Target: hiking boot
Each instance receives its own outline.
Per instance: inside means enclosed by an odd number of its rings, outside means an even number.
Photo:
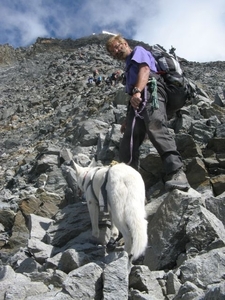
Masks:
[[[168,191],[170,191],[174,189],[178,189],[180,190],[187,191],[190,187],[189,183],[188,182],[185,174],[181,168],[177,171],[170,174],[172,175],[169,175],[169,180],[168,178],[165,184],[165,189]]]

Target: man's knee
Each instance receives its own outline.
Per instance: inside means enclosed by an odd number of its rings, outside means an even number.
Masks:
[[[161,119],[163,118],[155,118],[149,122],[148,126],[148,130],[150,131],[154,131],[158,130],[157,131],[163,128],[164,126],[165,128],[165,124],[164,120]]]

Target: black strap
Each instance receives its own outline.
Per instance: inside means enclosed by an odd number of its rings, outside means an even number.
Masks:
[[[90,185],[92,193],[97,203],[99,204],[99,202],[97,196],[96,196],[94,191],[93,184],[94,178],[97,172],[100,168],[97,168],[93,176],[89,181],[87,185],[86,189],[88,189]]]
[[[110,166],[106,173],[104,182],[103,183],[101,187],[101,191],[103,196],[104,202],[104,212],[107,212],[108,210],[107,199],[108,199],[106,187],[108,181],[108,177]]]
[[[101,191],[104,201],[104,212],[106,212],[108,211],[107,198],[107,193],[106,186],[108,179],[108,175],[110,167],[109,168],[106,173],[104,181],[101,187]],[[101,168],[97,168],[92,178],[88,183],[86,189],[88,189],[90,185],[92,193],[95,199],[99,206],[99,200],[94,191],[93,185],[94,179],[94,178],[96,174],[100,169]],[[85,181],[84,179],[82,185],[83,185]]]

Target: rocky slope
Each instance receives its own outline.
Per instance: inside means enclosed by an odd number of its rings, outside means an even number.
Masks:
[[[104,245],[109,240],[108,214],[101,216],[101,244],[94,244],[91,238],[90,221],[85,202],[79,195],[74,174],[68,163],[72,157],[85,166],[95,155],[100,163],[105,164],[118,159],[118,149],[121,136],[120,125],[124,118],[127,100],[121,81],[111,82],[111,74],[116,71],[123,73],[123,64],[115,61],[107,55],[103,45],[109,36],[101,34],[75,40],[39,39],[31,47],[14,49],[8,45],[0,46],[0,220],[1,267],[0,272],[0,299],[171,299],[224,299],[225,295],[225,216],[225,127],[224,123],[225,101],[225,62],[197,63],[181,59],[186,75],[197,85],[196,94],[168,123],[175,136],[178,148],[184,160],[186,173],[192,188],[186,193],[177,190],[166,194],[162,180],[161,160],[154,148],[147,139],[141,148],[140,171],[146,184],[149,244],[145,257],[141,265],[137,264],[128,269],[128,257],[119,243],[116,251],[107,252]],[[87,80],[97,68],[103,81],[98,85]],[[130,40],[131,47],[140,42]]]

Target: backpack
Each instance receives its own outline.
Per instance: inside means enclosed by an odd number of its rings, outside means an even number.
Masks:
[[[169,51],[169,53],[161,46],[157,44],[150,47],[150,49],[151,53],[155,59],[156,63],[157,73],[158,74],[162,75],[166,83],[170,83],[179,86],[183,86],[184,84],[184,74],[179,62],[179,61],[175,53],[176,49],[172,47]]]
[[[165,84],[165,88],[167,93],[168,99],[167,107],[168,111],[176,111],[183,107],[187,99],[189,99],[194,96],[194,91],[193,87],[185,76],[175,52],[176,49],[173,46],[169,51],[169,53],[160,45],[157,44],[150,47],[150,51],[154,58],[156,62],[157,74],[159,74],[163,77]]]

